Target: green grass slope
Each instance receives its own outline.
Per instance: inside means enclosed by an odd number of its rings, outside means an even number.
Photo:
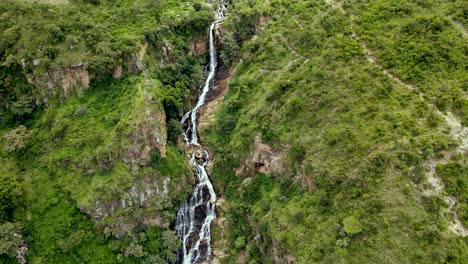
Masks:
[[[467,159],[463,153],[454,153],[461,142],[450,136],[450,129],[440,112],[450,111],[466,123],[467,41],[451,18],[464,24],[463,15],[453,13],[462,1],[371,1],[367,2],[339,1],[232,1],[230,20],[226,25],[240,39],[249,38],[256,29],[257,35],[243,43],[239,57],[241,64],[229,85],[230,89],[217,116],[217,123],[204,132],[206,144],[212,146],[217,156],[212,175],[216,187],[227,201],[219,210],[229,228],[217,227],[217,240],[227,239],[225,262],[262,263],[286,263],[292,259],[299,263],[463,263],[467,256],[466,238],[462,238],[447,230],[452,217],[442,196],[430,195],[431,186],[426,180],[428,164],[442,160],[453,160],[455,172],[439,169],[445,178],[466,178]],[[257,134],[278,153],[283,153],[284,170],[270,174],[238,172],[251,151],[254,138]],[[462,197],[466,196],[467,188],[461,187]],[[460,199],[460,207],[465,207],[466,200]]]

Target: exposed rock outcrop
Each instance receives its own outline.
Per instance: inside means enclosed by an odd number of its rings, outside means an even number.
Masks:
[[[199,56],[205,54],[207,51],[208,50],[207,43],[206,39],[194,39],[190,41],[189,41],[188,45],[189,49],[188,54],[190,56]]]
[[[107,188],[97,191],[102,193],[101,198],[95,201],[93,205],[88,207],[82,206],[82,211],[87,214],[95,221],[101,222],[102,226],[107,232],[112,234],[117,237],[122,237],[130,231],[135,225],[139,224],[147,226],[156,226],[167,227],[168,223],[158,212],[170,199],[169,195],[170,191],[170,177],[164,177],[161,178],[153,175],[134,180],[133,186],[124,190]],[[133,216],[131,212],[137,209],[151,208],[154,208],[154,212],[146,213],[140,217]]]
[[[266,144],[262,143],[261,134],[258,134],[255,138],[248,155],[243,164],[236,171],[236,176],[247,175],[251,175],[256,172],[264,173],[269,174],[279,174],[284,173],[285,169],[284,158],[284,153],[277,151],[272,150],[270,146]]]
[[[235,67],[228,68],[221,67],[221,69],[217,72],[216,81],[213,88],[207,96],[207,101],[200,109],[199,115],[200,115],[198,127],[200,131],[208,129],[215,124],[216,113],[221,105],[223,101],[225,96],[229,90],[229,82],[236,72],[239,67],[242,63],[242,59]],[[200,138],[203,139],[203,133],[201,133]]]
[[[78,88],[82,88],[83,90],[87,90],[90,85],[90,76],[88,70],[87,65],[81,63],[81,64],[69,66],[63,68],[51,69],[47,72],[40,75],[28,75],[27,78],[29,83],[45,92],[42,93],[43,96],[42,101],[47,104],[48,98],[58,96],[67,97],[74,91]]]
[[[94,207],[85,211],[95,219],[101,219],[105,217],[114,216],[118,209],[124,209],[134,207],[139,207],[143,208],[148,207],[155,203],[168,198],[170,178],[163,178],[161,182],[156,180],[155,177],[146,177],[139,181],[135,182],[133,186],[122,192],[117,191],[108,199],[103,198],[99,199],[95,202]]]
[[[58,97],[66,98],[79,89],[85,91],[89,89],[92,80],[88,68],[88,64],[86,62],[73,65],[63,67],[48,69],[45,73],[39,74],[27,74],[26,76],[29,83],[39,89],[38,104],[47,104],[49,98]],[[113,68],[112,75],[114,79],[120,79],[125,72],[134,73],[138,73],[144,68],[143,61],[145,55],[146,55],[148,44],[144,43],[139,51],[132,54],[125,58],[124,66],[120,65],[115,65]],[[38,67],[41,63],[41,59],[35,59],[31,62],[34,67]],[[23,68],[27,67],[27,62],[23,60],[22,63]]]
[[[117,125],[117,134],[112,141],[96,150],[96,159],[101,170],[105,172],[110,171],[116,173],[117,177],[113,177],[104,183],[99,181],[92,185],[93,195],[79,202],[79,207],[103,228],[107,234],[111,234],[117,237],[122,237],[129,233],[136,225],[145,226],[159,226],[166,227],[168,222],[161,213],[173,199],[172,194],[181,192],[180,184],[175,183],[171,185],[172,179],[166,175],[160,175],[153,169],[147,167],[154,158],[159,159],[165,158],[167,134],[166,127],[166,116],[160,100],[155,92],[152,82],[148,80],[138,85],[134,91],[134,95],[128,103],[131,108],[128,115],[123,117]],[[95,171],[84,168],[84,173],[89,174]],[[177,180],[184,181],[183,177]]]
[[[257,21],[255,25],[255,32],[257,32],[261,31],[265,29],[267,25],[270,20],[270,17],[266,16],[261,16]]]
[[[269,249],[272,263],[279,264],[292,264],[296,263],[295,257],[288,254],[288,253],[279,248],[278,243],[274,240],[272,240],[272,243]]]
[[[28,263],[26,257],[27,252],[29,248],[28,247],[21,234],[14,234],[20,237],[21,241],[16,250],[16,260],[21,264],[26,264]]]
[[[114,67],[113,76],[114,79],[119,79],[121,78],[123,73],[123,69],[121,65],[118,65]]]
[[[213,239],[213,243],[212,247],[213,251],[213,258],[212,263],[217,264],[224,263],[229,251],[229,242],[227,238],[227,230],[229,230],[229,221],[227,221],[225,217],[218,215],[216,219],[213,222],[214,227],[215,225],[217,231],[213,234],[214,238]],[[224,215],[229,209],[227,202],[224,198],[221,198],[216,201],[216,205],[217,211]]]
[[[140,71],[144,68],[143,61],[144,57],[147,53],[148,43],[144,43],[141,47],[139,51],[137,53],[133,53],[129,58],[127,58],[125,65],[126,66],[126,70],[131,73],[136,73]]]

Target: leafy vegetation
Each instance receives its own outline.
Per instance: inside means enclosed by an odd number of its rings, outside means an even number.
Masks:
[[[195,90],[202,83],[205,58],[188,56],[188,43],[194,39],[206,39],[206,32],[213,17],[212,8],[201,1],[194,1],[196,5],[178,1],[88,1],[74,0],[51,4],[46,1],[7,1],[0,2],[0,59],[0,160],[0,262],[14,263],[21,243],[25,242],[28,248],[27,258],[30,263],[161,263],[174,260],[179,241],[170,227],[180,202],[187,198],[193,178],[183,150],[176,145],[181,125],[174,125]],[[88,74],[90,81],[89,88],[82,85]],[[69,86],[76,79],[79,87]],[[60,83],[53,87],[48,83]],[[134,204],[136,194],[139,202]]]
[[[108,89],[104,90],[94,89],[82,98],[74,97],[61,106],[42,112],[31,127],[32,135],[29,142],[27,151],[17,152],[17,159],[22,168],[24,177],[29,177],[32,191],[28,205],[32,220],[26,222],[26,240],[30,248],[29,253],[35,262],[45,261],[54,263],[62,261],[73,263],[77,260],[87,260],[100,263],[114,263],[118,261],[140,263],[141,259],[159,257],[163,259],[174,251],[174,246],[159,246],[159,250],[146,247],[151,241],[144,239],[139,240],[134,237],[147,236],[143,227],[138,227],[145,215],[164,215],[169,222],[174,218],[177,206],[186,196],[190,186],[179,187],[181,182],[187,181],[188,165],[182,152],[172,145],[166,147],[166,158],[162,159],[158,153],[153,153],[154,161],[143,167],[135,167],[124,163],[119,157],[125,155],[125,150],[131,143],[126,140],[137,118],[134,114],[146,110],[138,110],[142,102],[139,97],[153,89],[155,98],[160,93],[157,87],[142,87],[137,77],[131,77],[108,85]],[[162,176],[171,178],[169,190],[179,189],[170,193],[170,198],[159,206],[153,206],[150,211],[140,208],[128,209],[121,212],[118,218],[103,218],[97,225],[78,209],[92,208],[96,199],[112,200],[114,196],[131,187],[140,179],[149,177],[162,183]],[[108,235],[120,233],[118,227],[102,232],[95,233],[96,227],[112,226],[120,221],[139,223],[128,235],[126,240],[117,240]],[[3,192],[9,192],[3,200],[7,206],[15,201],[17,186],[10,179],[2,185]],[[17,204],[6,209],[18,208]],[[157,107],[162,104],[155,102]]]
[[[467,240],[447,230],[453,216],[447,209],[454,210],[463,223],[468,224],[466,153],[459,153],[460,140],[451,136],[452,131],[441,114],[452,113],[465,127],[468,123],[466,15],[467,5],[464,1],[402,0],[363,1],[285,0],[229,0],[229,15],[222,24],[219,55],[223,67],[237,67],[229,83],[229,90],[216,114],[216,120],[202,132],[204,142],[215,154],[211,175],[218,194],[225,202],[218,207],[219,225],[215,227],[214,244],[225,240],[223,263],[344,263],[464,263],[468,251]],[[204,1],[116,0],[21,1],[5,0],[0,6],[0,263],[15,263],[18,250],[24,242],[28,247],[26,258],[31,263],[172,263],[180,243],[171,228],[178,205],[188,196],[193,178],[184,150],[179,145],[182,128],[179,121],[203,80],[204,56],[190,56],[190,41],[204,39],[214,12]],[[433,164],[445,186],[444,193],[457,198],[456,206],[451,209],[441,196],[435,195],[426,179],[427,173]],[[281,159],[281,164],[275,167],[256,160],[255,137],[269,146],[261,150]]]
[[[375,51],[376,55],[383,66],[410,83],[416,83],[418,88],[422,90],[427,100],[434,103],[441,111],[451,110],[460,116],[466,127],[468,120],[467,110],[468,104],[466,97],[467,89],[467,79],[465,58],[468,45],[460,30],[453,22],[453,17],[458,15],[451,13],[461,5],[463,1],[449,1],[442,3],[435,1],[394,1],[390,0],[363,4],[351,1],[347,5],[357,17],[356,21],[358,32],[363,35],[370,48]]]

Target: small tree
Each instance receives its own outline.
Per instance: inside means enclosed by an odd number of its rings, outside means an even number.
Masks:
[[[163,232],[163,244],[166,249],[165,250],[165,251],[167,258],[170,262],[174,262],[175,261],[177,256],[175,253],[180,244],[180,240],[179,240],[174,232],[175,231],[167,230]]]
[[[221,38],[222,49],[220,55],[220,57],[223,63],[227,65],[230,65],[234,60],[237,56],[237,55],[239,48],[237,43],[232,32],[228,32],[224,33],[224,34]]]
[[[9,109],[12,114],[17,117],[24,117],[32,113],[34,109],[33,104],[31,101],[31,98],[27,95],[21,95],[18,99],[10,104]]]
[[[124,256],[128,257],[129,256],[138,257],[136,258],[142,257],[146,255],[142,246],[138,244],[136,244],[132,242],[129,246],[125,249]]]
[[[29,138],[31,134],[30,133],[25,126],[21,125],[20,126],[8,132],[4,135],[5,140],[4,149],[6,152],[10,152],[17,151],[23,149],[26,145]]]
[[[182,135],[183,131],[181,124],[178,120],[172,119],[168,122],[167,127],[168,141],[176,145],[177,143],[178,138]]]
[[[17,177],[13,175],[7,175],[3,176],[0,176],[0,222],[3,220],[8,220],[12,215],[13,210],[22,204],[23,200],[24,189],[23,182],[19,181]]]
[[[14,224],[9,222],[4,222],[6,223],[0,224],[0,255],[4,254],[10,257],[15,257],[17,248],[20,246],[21,242],[21,237],[17,228]]]
[[[203,6],[199,3],[194,3],[193,6],[195,11],[200,11],[202,7]]]
[[[236,249],[240,249],[244,248],[246,244],[246,240],[245,237],[241,236],[237,238],[235,242],[235,247]]]

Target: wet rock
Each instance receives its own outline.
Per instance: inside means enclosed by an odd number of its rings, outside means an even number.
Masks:
[[[199,249],[200,253],[202,256],[206,256],[207,255],[208,247],[208,242],[206,240],[202,240],[200,243],[200,245]]]
[[[199,160],[203,161],[204,159],[204,154],[202,149],[199,149],[195,151],[195,157],[198,161]]]
[[[192,232],[189,237],[188,240],[187,247],[187,251],[191,250],[190,249],[189,246],[195,244],[199,239],[199,237],[198,232]]]
[[[195,150],[193,155],[197,163],[197,164],[202,165],[208,161],[209,159],[209,158],[206,152],[202,149],[198,149],[196,150]]]
[[[200,230],[204,219],[206,218],[206,204],[202,204],[196,207],[195,208],[195,219],[196,223],[195,226],[197,226],[197,230]]]
[[[204,201],[209,201],[211,198],[211,194],[210,196],[209,190],[207,186],[204,186],[203,190],[202,188],[202,196]]]

